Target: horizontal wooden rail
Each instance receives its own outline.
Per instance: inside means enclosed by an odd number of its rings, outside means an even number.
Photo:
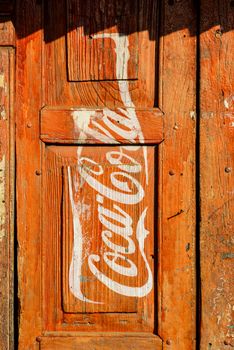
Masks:
[[[142,350],[140,349],[149,350],[162,350],[162,340],[157,336],[152,335],[138,336],[137,333],[133,333],[132,337],[125,333],[121,335],[111,333],[111,336],[105,335],[106,336],[96,334],[96,337],[91,336],[87,336],[71,337],[67,336],[65,337],[61,336],[53,337],[41,337],[37,339],[40,343],[40,350],[60,350],[58,349],[67,350],[73,349],[88,350],[98,349],[107,350],[111,349],[114,350],[123,350],[127,349]]]
[[[138,143],[147,144],[155,144],[160,143],[163,139],[163,113],[158,109],[136,110],[132,108],[126,109],[117,109],[113,110],[105,109],[59,109],[45,108],[41,110],[41,132],[40,136],[42,141],[49,143],[69,143],[108,144],[121,143],[134,144]]]

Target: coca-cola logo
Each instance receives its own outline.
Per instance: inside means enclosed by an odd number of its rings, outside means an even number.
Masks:
[[[74,126],[79,129],[82,142],[90,135],[94,138],[107,144],[112,143],[115,135],[130,141],[133,146],[119,146],[111,150],[106,151],[105,157],[108,164],[114,169],[111,173],[105,174],[105,168],[90,157],[85,156],[82,147],[78,147],[78,158],[77,171],[80,179],[95,192],[98,215],[98,219],[103,228],[101,235],[102,242],[105,247],[105,251],[94,254],[90,253],[87,260],[89,269],[98,281],[114,292],[124,296],[133,297],[145,297],[153,288],[153,278],[151,269],[145,253],[145,239],[149,233],[145,226],[148,208],[144,207],[145,191],[144,186],[148,185],[148,169],[147,148],[139,145],[144,139],[132,99],[130,95],[128,81],[118,80],[118,85],[123,107],[119,109],[119,113],[106,108],[102,111],[95,112],[96,115],[101,114],[100,122],[92,120],[93,114],[87,110],[73,111]],[[80,208],[74,197],[73,188],[79,189],[80,183],[76,177],[72,176],[70,167],[68,167],[69,194],[72,209],[73,221],[74,243],[71,265],[69,271],[69,286],[73,295],[80,300],[90,303],[102,303],[102,301],[90,300],[82,292],[81,281],[83,258],[83,237]],[[136,252],[140,252],[147,274],[144,284],[132,286],[114,280],[99,268],[101,258],[111,271],[124,277],[136,277],[139,273],[139,269],[136,263],[131,258]],[[130,56],[128,38],[117,33],[105,34],[101,36],[111,38],[115,42],[116,62],[116,75],[117,79],[121,72],[128,69],[126,62]],[[132,216],[132,207],[144,203],[138,218]],[[116,234],[125,241],[125,246],[118,245],[113,238]],[[144,161],[143,166],[135,157],[139,152],[143,152]],[[144,185],[140,182],[142,171],[145,178]],[[103,180],[105,176],[109,177],[108,186]],[[104,206],[108,198],[108,207]],[[100,37],[96,35],[94,39]]]

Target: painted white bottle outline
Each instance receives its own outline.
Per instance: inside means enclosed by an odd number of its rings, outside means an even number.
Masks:
[[[130,95],[128,80],[120,80],[121,76],[127,77],[128,63],[130,57],[128,37],[117,33],[106,33],[99,35],[94,35],[92,39],[105,38],[110,38],[115,42],[116,62],[116,76],[118,83],[120,95],[125,109],[119,108],[119,110],[126,118],[117,113],[106,108],[103,111],[103,120],[108,130],[93,120],[92,124],[96,129],[89,127],[91,117],[93,112],[85,110],[73,111],[73,118],[75,126],[80,132],[80,138],[83,142],[90,134],[95,138],[105,143],[113,143],[112,130],[119,135],[130,140],[133,144],[137,142],[144,143],[144,137],[136,114],[135,107]],[[88,263],[90,270],[100,282],[113,291],[124,296],[135,297],[144,297],[152,290],[153,284],[153,278],[152,273],[144,251],[144,242],[149,232],[145,229],[144,222],[148,208],[145,208],[139,219],[137,226],[136,235],[140,252],[145,263],[148,274],[147,282],[142,287],[131,287],[115,282],[98,270],[94,262],[100,261],[100,256],[92,254],[88,257]],[[74,242],[72,259],[69,271],[69,286],[72,293],[76,298],[87,303],[102,304],[102,302],[94,301],[86,298],[81,289],[82,278],[83,250],[83,240],[82,227],[80,219],[80,206],[74,202],[70,166],[68,168],[69,194],[72,208],[74,236]],[[85,159],[81,157],[82,147],[80,146],[77,151],[78,161],[78,170],[80,175],[93,189],[97,191],[97,200],[101,205],[105,196],[118,203],[118,191],[111,195],[111,191],[92,177],[93,170],[88,173],[80,164]],[[126,177],[130,178],[141,194],[133,203],[133,196],[125,194],[129,191],[124,185],[127,183],[112,182],[118,190],[123,190],[125,195],[119,192],[119,199],[122,197],[125,204],[132,204],[140,202],[144,197],[144,191],[138,181],[131,176],[132,169],[124,173],[118,172]],[[118,246],[113,252],[105,253],[105,262],[116,272],[132,276],[137,274],[137,269],[130,260],[130,267],[120,270],[115,262],[117,258],[121,257],[121,247]],[[145,146],[141,146],[143,150],[145,162],[145,168],[146,184],[148,184],[148,169],[147,150]],[[102,231],[102,238],[105,243],[111,245],[109,239],[112,231]],[[121,146],[119,154],[125,157],[130,157],[123,153],[123,149],[129,149],[129,146]],[[118,126],[110,120],[118,121],[125,126],[125,130]],[[139,146],[131,146],[131,151],[139,150]],[[132,248],[132,242],[130,237],[125,236]],[[73,179],[75,188],[80,185]],[[108,254],[115,257],[111,260],[108,259]],[[107,152],[107,158],[109,157],[112,152]],[[99,165],[100,175],[103,171]],[[111,215],[117,215],[113,212],[109,211]],[[95,162],[88,158],[88,162]],[[118,204],[114,204],[115,210]],[[125,199],[129,197],[129,202]]]

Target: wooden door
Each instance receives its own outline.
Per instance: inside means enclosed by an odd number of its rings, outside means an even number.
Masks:
[[[188,113],[179,109],[187,105],[178,101],[169,113],[172,91],[159,84],[159,71],[164,78],[163,83],[169,86],[168,79],[184,80],[186,89],[182,92],[191,93],[195,86],[194,67],[190,59],[179,75],[172,77],[169,65],[165,74],[164,67],[168,51],[163,42],[159,51],[159,2],[152,0],[69,0],[44,2],[24,0],[17,4],[17,54],[16,63],[17,85],[16,93],[17,109],[17,190],[19,299],[20,303],[19,349],[63,350],[68,349],[159,349],[170,347],[174,341],[174,349],[191,349],[194,345],[195,312],[194,263],[194,130],[194,99]],[[181,43],[177,36],[168,41],[172,54]],[[187,44],[190,55],[195,48],[195,42],[192,38]],[[169,6],[162,9],[164,18],[169,17]],[[178,94],[183,89],[178,82]],[[174,98],[178,98],[174,90]]]

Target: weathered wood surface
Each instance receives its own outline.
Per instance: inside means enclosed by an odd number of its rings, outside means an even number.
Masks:
[[[121,50],[116,49],[126,33],[115,33],[112,38],[112,49],[115,59],[115,82],[68,82],[67,68],[71,63],[67,58],[65,32],[57,41],[48,41],[48,30],[59,33],[65,23],[64,10],[65,1],[54,4],[52,0],[47,6],[50,20],[45,23],[45,42],[42,41],[42,32],[38,31],[24,38],[27,26],[40,26],[40,7],[38,3],[25,0],[23,6],[19,3],[17,9],[17,29],[18,33],[16,70],[17,74],[17,107],[19,111],[17,118],[17,185],[19,258],[18,262],[20,309],[19,349],[35,349],[36,338],[46,331],[101,331],[144,332],[149,335],[148,339],[155,339],[156,324],[155,319],[156,312],[155,251],[156,209],[155,205],[157,180],[157,146],[144,146],[144,133],[147,128],[151,129],[151,135],[156,143],[162,140],[162,123],[160,132],[152,120],[155,95],[155,19],[151,10],[142,3],[140,24],[147,24],[150,31],[139,33],[140,40],[138,81],[117,79],[121,71],[131,69],[132,61],[122,62],[122,57],[128,57],[134,48],[125,40]],[[83,146],[75,147],[71,145],[46,147],[40,141],[40,110],[45,106],[55,110],[75,108],[74,129],[79,128],[82,134],[77,140],[88,141],[87,125],[93,138],[97,137],[98,142],[112,145],[120,139],[130,141],[131,146],[117,145],[111,149]],[[93,121],[90,126],[78,110],[90,118],[92,111],[101,108],[109,111],[104,123],[97,126],[99,132],[97,136]],[[91,208],[91,221],[86,221],[81,215],[79,201],[81,197]],[[138,118],[139,109],[145,109],[145,118]],[[64,124],[65,139],[69,139],[69,128]],[[96,286],[87,290],[91,276]],[[136,335],[134,347],[139,347],[141,342]],[[69,167],[72,177],[62,172]],[[82,237],[81,226],[88,230]],[[28,150],[33,158],[28,162]],[[99,265],[99,260],[102,253],[104,257]],[[96,347],[101,349],[103,345],[97,343]],[[78,344],[81,340],[77,338],[74,344]],[[80,171],[80,180],[76,183]],[[86,238],[89,245],[85,246]]]
[[[107,81],[88,81],[80,83],[78,82],[68,82],[67,68],[71,70],[71,61],[67,62],[67,43],[64,28],[66,28],[66,0],[62,1],[58,4],[58,0],[52,0],[46,4],[46,9],[47,17],[44,26],[46,44],[44,52],[44,69],[46,73],[43,89],[44,99],[45,105],[49,106],[86,107],[100,107],[107,106],[113,108],[121,107],[123,103],[121,98],[117,80]],[[153,0],[139,0],[138,48],[139,46],[138,76],[138,80],[128,80],[129,88],[132,100],[136,102],[136,108],[141,108],[145,109],[154,107],[156,73],[155,68],[156,60],[157,30],[158,26],[156,12],[158,2]],[[112,50],[115,51],[116,45],[112,39]],[[122,33],[120,37],[127,36],[128,33]],[[114,73],[116,79],[117,71],[115,66]],[[104,63],[101,59],[99,63],[102,67]],[[129,3],[135,3],[135,0],[128,0]],[[52,42],[51,37],[58,38]],[[123,46],[127,47],[127,41],[125,41]],[[113,3],[118,3],[118,0],[114,0]],[[134,49],[132,44],[129,49]],[[105,3],[107,0],[98,2]],[[131,67],[131,60],[130,64],[127,66]],[[123,70],[119,70],[119,74]],[[87,26],[86,30],[90,29]]]
[[[161,146],[161,150],[159,158],[160,165],[159,216],[160,220],[159,253],[158,261],[159,265],[158,287],[159,295],[159,310],[158,319],[159,333],[164,343],[164,349],[183,350],[190,350],[195,348],[196,336],[196,311],[195,232],[196,219],[195,204],[195,140],[196,122],[195,118],[196,102],[196,37],[190,35],[196,29],[196,14],[193,5],[193,1],[165,1],[162,8],[161,17],[162,22],[160,52],[160,85],[159,106],[165,114],[164,127],[164,141]]]
[[[234,254],[233,250],[234,216],[234,30],[234,13],[232,1],[208,1],[201,1],[200,83],[201,122],[200,129],[200,156],[201,206],[200,210],[201,220],[201,240],[200,244],[201,258],[201,349],[219,350],[231,350],[234,346],[234,303]],[[211,27],[209,23],[218,23]]]
[[[140,338],[137,334],[122,333],[122,335],[117,333],[113,333],[108,336],[103,335],[101,336],[97,335],[92,337],[90,336],[70,337],[66,338],[62,337],[42,337],[40,340],[40,350],[70,350],[76,348],[80,350],[91,350],[95,349],[110,350],[127,350],[125,349],[134,350],[162,350],[162,342],[160,338],[156,336],[152,337],[148,337],[143,334]]]
[[[114,81],[69,81],[69,70],[77,75],[72,66],[71,56],[67,57],[66,22],[66,0],[59,2],[52,0],[45,4],[44,41],[42,39],[40,9],[37,1],[24,0],[17,7],[17,28],[19,36],[17,43],[17,150],[17,185],[19,257],[20,337],[19,350],[36,349],[36,338],[46,332],[56,332],[60,336],[64,331],[123,332],[136,332],[134,348],[144,347],[137,334],[143,330],[151,340],[157,334],[162,337],[164,349],[189,350],[194,348],[195,330],[195,261],[194,246],[195,224],[195,55],[196,39],[185,29],[177,31],[183,21],[194,29],[192,2],[176,2],[174,6],[165,5],[162,10],[162,36],[175,24],[175,33],[163,37],[160,48],[160,88],[159,107],[166,112],[163,131],[166,138],[161,146],[159,159],[157,142],[162,141],[155,132],[155,146],[143,146],[147,129],[153,134],[154,126],[151,120],[151,112],[157,102],[158,56],[156,1],[139,1],[138,45],[121,40],[130,33],[110,32],[112,56],[115,60]],[[60,145],[49,146],[40,141],[40,110],[48,111],[75,110],[74,129],[80,130],[78,141],[88,141],[87,125],[92,136],[108,147]],[[134,45],[139,47],[138,80],[120,79],[120,73],[134,71],[134,61],[121,59],[131,56],[131,52],[138,50]],[[107,109],[111,117],[97,126],[99,133],[86,122],[90,120],[92,110]],[[64,140],[56,138],[56,144],[71,137],[71,120],[67,126],[58,115],[51,113],[49,117],[50,129],[54,122],[62,124]],[[90,221],[82,215],[80,199],[92,207]],[[66,339],[71,346],[82,345],[82,341],[77,337],[69,340],[70,332]],[[118,139],[129,139],[131,146],[113,145]],[[56,336],[51,345],[40,345],[46,349],[62,345]],[[82,282],[87,279],[98,286],[91,290]],[[91,345],[102,350],[104,343],[98,343],[98,335]],[[24,38],[28,25],[35,29],[34,33]],[[113,305],[99,305],[94,303],[103,299]],[[100,248],[103,241],[112,251],[110,255],[104,246]],[[140,110],[147,110],[148,116],[140,117]],[[87,228],[86,236],[82,236],[81,227]],[[158,283],[156,279],[157,261],[159,266]],[[81,119],[81,108],[88,118]],[[123,237],[129,245],[124,250]],[[126,344],[131,344],[131,340],[126,338]],[[98,72],[103,71],[103,67],[98,67]],[[83,50],[80,46],[73,49]],[[29,151],[32,156],[29,163]],[[105,259],[100,261],[102,253]],[[129,303],[123,297],[129,298]]]
[[[16,108],[17,112],[16,123],[16,151],[17,163],[16,170],[17,174],[16,183],[17,209],[17,228],[18,250],[18,270],[19,326],[19,350],[31,350],[38,349],[38,345],[36,341],[36,337],[41,334],[41,301],[40,238],[40,219],[41,168],[38,112],[41,107],[41,54],[42,32],[37,30],[41,25],[41,6],[37,1],[26,0],[18,2],[16,13],[16,30],[18,34],[18,39],[16,45]],[[24,35],[28,27],[32,30],[32,34],[26,37]]]
[[[94,80],[98,81],[105,80],[128,79],[137,79],[138,75],[138,58],[139,54],[138,45],[138,27],[139,23],[138,0],[131,1],[119,0],[118,1],[108,0],[101,1],[97,0],[88,0],[85,2],[82,0],[67,0],[67,38],[68,68],[69,80],[74,81],[87,81]],[[115,65],[115,50],[113,50],[114,44],[109,35],[111,33],[116,33],[116,31],[120,33],[125,33],[129,35],[123,35],[122,40],[115,49],[121,51],[124,47],[124,43],[127,39],[129,46],[133,48],[130,51],[130,57],[125,56],[124,51],[121,58],[123,67],[128,65],[129,69],[122,69],[116,78]],[[131,64],[127,65],[129,60]]]
[[[126,123],[125,122],[126,129],[124,133],[118,135],[118,130],[120,130],[121,124],[124,120],[124,114],[117,110],[112,111],[108,114],[108,109],[76,109],[74,108],[70,110],[62,109],[48,109],[46,108],[41,110],[41,138],[44,142],[55,143],[91,143],[95,144],[102,143],[132,143],[132,139],[128,137],[131,135],[131,125]],[[163,114],[159,109],[153,108],[155,109],[138,110],[136,111],[142,131],[142,136],[139,142],[143,144],[153,144],[160,143],[163,139]],[[100,127],[105,128],[110,132],[109,136],[103,137],[103,135],[100,139],[101,133]],[[80,121],[79,122],[76,128],[76,121]],[[84,128],[86,128],[85,136],[84,135]],[[135,126],[135,130],[137,133],[137,126]],[[131,109],[128,110],[131,114]],[[95,130],[95,135],[93,132]]]
[[[123,152],[120,158],[120,146],[113,146],[103,147],[97,151],[94,147],[51,146],[47,148],[45,167],[45,180],[43,186],[43,243],[43,264],[45,273],[45,317],[46,329],[52,331],[56,328],[62,330],[75,330],[77,324],[81,332],[87,330],[87,326],[92,330],[149,332],[154,330],[154,298],[155,292],[152,288],[143,299],[133,294],[138,290],[138,294],[142,295],[147,288],[143,287],[148,280],[149,272],[147,268],[137,241],[137,223],[142,212],[147,207],[147,213],[146,226],[149,233],[145,242],[145,254],[151,270],[154,271],[154,177],[155,173],[154,169],[155,147],[147,147],[148,157],[151,167],[149,171],[149,183],[147,187],[144,171],[133,174],[131,170],[137,171],[144,168],[144,158],[142,149],[134,150],[134,146],[130,146]],[[113,193],[114,188],[111,182],[111,178],[118,171],[119,177],[132,175],[142,185],[145,190],[144,198],[136,202],[129,203],[121,193],[122,201],[117,198],[118,193]],[[78,293],[77,276],[70,272],[74,246],[77,241],[76,218],[74,210],[80,211],[79,217],[83,240],[81,253],[82,259],[80,282],[80,294],[84,294],[86,298],[100,303],[91,303],[81,299]],[[109,278],[111,282],[104,284],[98,279],[98,273],[94,273],[90,266],[90,257],[99,256],[101,261],[96,265],[100,271],[99,275],[103,274]],[[92,187],[85,179],[99,168],[104,174],[94,176],[99,185]],[[120,215],[126,215],[129,219],[126,228],[121,231]],[[106,265],[107,258],[116,253],[116,266]],[[103,184],[114,197],[104,198],[102,192]],[[132,263],[136,266],[137,274],[130,277],[129,273]],[[138,184],[124,178],[130,189]],[[124,294],[125,288],[130,288],[131,298]],[[62,225],[62,243],[57,233]],[[121,291],[116,294],[117,283],[121,284]],[[113,230],[112,236],[108,234],[106,225]],[[117,154],[120,160],[116,163],[112,161]],[[58,263],[62,252],[62,269]],[[124,238],[124,232],[128,228],[129,236]],[[60,295],[62,295],[63,310],[60,305]],[[111,220],[110,214],[115,214],[115,221]],[[51,296],[50,289],[55,289],[56,293]],[[122,167],[126,169],[126,173],[120,172]],[[64,203],[61,216],[61,201]],[[84,163],[79,163],[79,158],[83,159]],[[88,171],[83,178],[84,172]],[[114,199],[116,194],[116,204]]]
[[[13,348],[13,271],[14,265],[13,261],[14,219],[14,132],[13,109],[14,59],[14,51],[7,48],[0,47],[0,350],[9,350]]]
[[[14,25],[11,19],[7,17],[0,17],[0,45],[3,46],[15,46],[15,34]],[[0,12],[1,14],[1,10],[0,8]]]

